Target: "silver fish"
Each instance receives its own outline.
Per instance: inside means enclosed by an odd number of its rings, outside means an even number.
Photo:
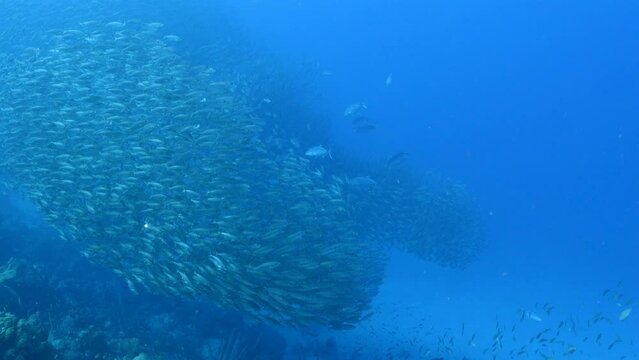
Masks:
[[[316,158],[323,158],[327,156],[332,157],[330,150],[328,150],[321,145],[319,145],[310,148],[306,150],[305,155],[309,157]]]
[[[357,103],[354,103],[348,106],[345,110],[343,116],[346,117],[352,117],[360,115],[365,112],[368,108],[366,104],[361,102]]]

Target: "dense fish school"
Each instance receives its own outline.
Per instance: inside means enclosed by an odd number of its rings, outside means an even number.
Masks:
[[[348,174],[356,166],[344,157],[308,157],[304,150],[318,144],[307,134],[296,134],[303,144],[283,138],[296,130],[256,109],[250,91],[244,91],[209,67],[191,65],[175,48],[181,37],[161,33],[162,24],[137,21],[81,21],[73,28],[47,31],[41,47],[19,49],[0,58],[0,168],[10,188],[19,190],[40,209],[48,223],[66,240],[81,244],[86,257],[117,272],[133,292],[146,291],[187,297],[206,296],[225,307],[237,309],[259,320],[295,327],[317,324],[338,328],[353,327],[366,313],[383,277],[384,245],[393,242],[420,256],[450,266],[464,266],[482,248],[483,238],[477,215],[463,187],[446,183],[443,189],[427,188],[405,169],[368,165],[359,166],[359,174]],[[356,175],[368,185],[357,187]]]
[[[249,115],[224,83],[212,83],[207,72],[188,68],[155,33],[156,25],[87,22],[78,28],[55,33],[50,50],[40,53],[31,50],[4,66],[1,107],[2,165],[67,240],[87,242],[86,255],[120,273],[134,291],[141,288],[177,295],[207,294],[224,304],[279,323],[302,324],[317,322],[338,327],[357,322],[380,278],[379,260],[356,240],[347,218],[340,186],[309,171],[308,161],[294,154],[269,159],[258,137],[261,124]]]

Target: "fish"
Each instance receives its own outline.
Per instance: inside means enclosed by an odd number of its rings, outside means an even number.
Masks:
[[[370,124],[371,123],[368,117],[367,117],[363,115],[362,115],[353,116],[353,117],[351,121],[352,125],[355,127],[362,125]]]
[[[321,166],[289,139],[298,138],[301,144],[318,142],[328,124],[285,110],[294,102],[287,102],[287,89],[279,86],[286,77],[255,57],[253,51],[227,39],[228,31],[215,32],[203,66],[194,65],[185,49],[175,46],[180,34],[163,36],[160,25],[122,19],[118,24],[104,25],[123,15],[112,13],[106,3],[69,0],[87,13],[101,14],[101,20],[82,22],[83,17],[60,17],[73,26],[38,23],[38,38],[26,39],[29,27],[1,28],[0,39],[7,43],[42,43],[42,49],[12,49],[10,59],[0,56],[0,170],[12,176],[12,185],[32,201],[61,238],[77,244],[89,260],[110,269],[133,290],[173,296],[207,298],[225,308],[239,311],[251,319],[296,327],[316,325],[338,328],[354,327],[367,311],[382,281],[386,259],[375,244],[359,241],[364,237],[387,242],[380,236],[402,239],[410,253],[448,266],[459,267],[471,261],[482,243],[470,196],[454,184],[444,183],[445,192],[434,194],[407,171],[376,178],[375,191],[344,191],[349,186],[346,169],[352,174],[382,174],[385,164],[365,166],[345,157]],[[422,235],[433,231],[455,246],[421,241]],[[346,113],[347,121],[368,111],[362,102]],[[279,112],[263,104],[264,96],[272,96]],[[8,1],[12,4],[38,7],[39,2]],[[433,213],[433,204],[455,204],[439,208]],[[59,7],[60,15],[73,6]]]
[[[344,117],[354,117],[360,115],[362,115],[368,108],[366,104],[361,102],[357,103],[354,103],[346,107],[343,114]]]
[[[619,315],[618,319],[621,321],[623,321],[627,319],[630,315],[632,311],[632,308],[629,307],[629,308],[624,309]]]
[[[113,24],[96,20],[79,29],[52,30],[41,56],[16,56],[15,62],[0,61],[0,167],[12,176],[63,239],[82,244],[84,257],[111,268],[133,292],[145,291],[176,296],[206,296],[224,307],[241,311],[249,317],[295,327],[321,324],[336,328],[353,327],[365,313],[383,276],[383,258],[357,240],[340,182],[324,175],[284,135],[276,135],[283,147],[274,151],[261,135],[279,125],[279,119],[257,112],[240,84],[210,80],[211,71],[190,64],[173,46],[179,37],[156,35],[159,25],[130,21]],[[333,156],[324,147],[317,147],[311,156]],[[268,214],[276,216],[268,229],[262,225]],[[322,275],[322,289],[312,282]],[[270,283],[268,293],[259,290],[264,283]],[[236,78],[231,72],[222,77]]]
[[[179,36],[175,35],[167,35],[162,38],[165,40],[171,42],[177,42],[181,41],[181,38]]]
[[[373,186],[377,185],[377,182],[370,177],[368,176],[356,176],[358,177],[349,178],[348,180],[348,184],[353,186],[364,187]]]
[[[327,156],[329,156],[329,158],[332,158],[332,154],[331,154],[330,150],[328,150],[321,145],[317,145],[319,146],[314,146],[306,150],[304,154],[308,157],[315,158],[323,158]]]
[[[475,343],[474,341],[476,337],[476,333],[473,333],[469,341],[468,340],[468,345],[474,347],[475,347]]]
[[[576,353],[577,349],[575,346],[570,346],[564,351],[563,356],[568,356],[572,355]]]
[[[607,350],[612,350],[613,347],[615,347],[615,345],[622,342],[622,339],[618,337],[612,342],[611,342],[607,348]]]
[[[363,124],[355,127],[355,131],[358,133],[368,133],[376,129],[375,125],[371,124]]]
[[[547,303],[543,305],[543,308],[546,314],[546,315],[550,316],[553,310],[554,310],[554,306],[551,305]]]
[[[385,86],[388,87],[391,85],[392,81],[392,73],[391,73],[387,75],[385,82]]]
[[[534,312],[530,311],[526,311],[525,314],[526,318],[527,318],[536,322],[542,322],[543,320],[541,317]]]
[[[105,26],[111,28],[122,28],[126,25],[122,22],[114,21],[106,24]]]
[[[405,161],[408,155],[406,152],[397,152],[389,157],[386,161],[386,166],[390,168],[391,167],[398,165],[404,161]]]
[[[368,319],[374,315],[375,313],[371,311],[372,312],[369,312],[363,315],[361,319],[360,320],[360,321],[364,321]]]

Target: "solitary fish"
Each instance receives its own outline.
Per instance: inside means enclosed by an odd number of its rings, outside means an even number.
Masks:
[[[353,126],[359,126],[367,124],[370,124],[371,122],[368,117],[367,117],[363,115],[352,116],[352,120],[351,122]]]
[[[623,321],[628,318],[632,311],[632,308],[627,308],[621,312],[619,316],[619,320],[622,321]]]
[[[360,133],[368,133],[376,129],[375,125],[369,123],[367,124],[363,124],[355,127],[355,132]]]
[[[318,158],[323,158],[327,156],[327,155],[332,158],[330,151],[325,148],[321,145],[320,145],[309,148],[310,149],[306,150],[305,155],[309,157]]]
[[[344,117],[348,117],[360,115],[366,110],[368,109],[365,103],[353,103],[346,108],[344,112]]]
[[[538,322],[541,322],[542,320],[542,318],[538,315],[536,313],[532,312],[528,311],[530,312],[526,312],[526,317],[531,320]]]
[[[372,186],[377,185],[377,182],[368,176],[357,176],[359,177],[355,177],[348,179],[348,183],[353,186]]]
[[[125,24],[121,22],[113,21],[115,22],[110,22],[105,25],[106,27],[111,28],[121,28],[125,26]]]
[[[165,40],[171,42],[177,42],[181,41],[181,38],[179,36],[175,35],[167,35],[162,38]]]
[[[392,81],[392,73],[388,75],[385,82],[385,86],[388,87],[391,85]]]
[[[574,354],[577,350],[577,348],[573,346],[571,346],[567,348],[563,355],[566,356],[568,356]]]
[[[396,165],[402,162],[407,159],[408,154],[404,152],[398,152],[388,158],[386,165],[389,167]]]

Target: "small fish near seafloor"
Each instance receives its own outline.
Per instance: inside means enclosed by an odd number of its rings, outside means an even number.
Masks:
[[[395,165],[398,165],[403,162],[407,158],[408,154],[405,152],[397,152],[388,158],[386,162],[387,167],[391,167]]]

